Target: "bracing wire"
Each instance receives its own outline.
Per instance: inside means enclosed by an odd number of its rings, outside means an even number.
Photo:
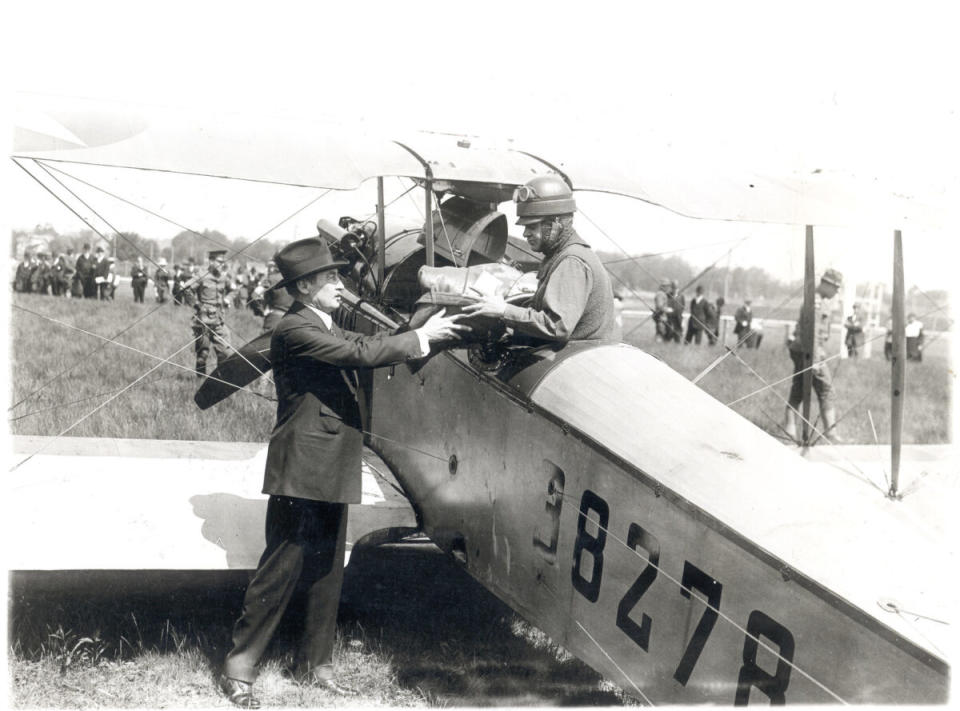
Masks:
[[[578,627],[630,684],[646,703],[651,706],[655,706],[651,700],[643,693],[639,687],[633,680],[620,666],[578,620],[573,620]]]
[[[580,214],[630,260],[644,272],[647,276],[656,281],[658,279],[646,269],[642,265],[637,257],[629,255],[623,247],[604,230],[588,215],[581,210]],[[737,240],[737,243],[705,269],[696,277],[688,283],[684,285],[684,289],[688,288],[696,281],[720,261],[727,256],[735,249],[751,238],[745,237]],[[642,326],[649,321],[650,316],[636,325],[628,332],[623,336],[626,338]],[[652,308],[649,304],[632,289],[628,287],[633,295],[639,299],[648,308]],[[697,319],[695,320],[704,328],[709,328]]]
[[[231,257],[231,259],[235,258],[241,254],[294,217],[314,204],[328,194],[332,190],[326,189],[320,194],[273,226],[241,249],[236,251]],[[9,408],[12,409],[39,392],[80,365],[82,361],[79,361],[47,381],[39,388],[26,396]],[[63,187],[81,203],[94,213],[105,224],[118,234],[122,234],[117,230],[104,218],[100,214],[74,193],[57,178],[51,174],[50,177]],[[136,319],[127,327],[123,329],[114,336],[113,339],[124,333],[138,323],[144,320],[155,313],[163,307],[159,305]],[[154,213],[143,207],[115,196],[133,206],[155,215],[160,218],[182,229],[186,229],[194,234],[202,234],[184,227],[177,222],[156,213]],[[74,214],[104,239],[108,241],[106,237],[95,228],[82,216],[74,210],[70,208]],[[22,169],[49,192],[56,197],[56,194],[29,172],[18,162],[18,166]],[[102,349],[107,344],[102,344],[87,356],[92,355]],[[77,180],[83,181],[61,170],[57,170],[62,174]],[[42,162],[34,161],[43,169],[50,174],[46,167]],[[201,279],[209,273],[209,268],[205,273],[198,276],[197,279]],[[143,254],[142,250],[131,244],[137,251]],[[92,185],[90,186],[112,195],[112,194],[105,191]],[[260,370],[251,364],[250,364],[256,370]]]
[[[45,441],[39,448],[13,466],[9,471],[14,471],[32,459],[43,451],[51,444],[62,437],[67,433],[121,395],[142,381],[149,375],[170,361],[174,357],[194,343],[194,339],[172,353],[160,362],[89,412],[84,415],[59,433]]]
[[[734,345],[732,349],[724,344],[725,352],[711,363],[692,380],[693,383],[699,383],[699,381],[713,370],[734,351],[738,350],[747,340],[751,334],[748,330],[743,337]],[[783,308],[786,304],[797,296],[797,291],[791,293],[785,298],[775,307],[775,311]]]
[[[45,315],[13,303],[13,308],[87,335],[94,337],[151,359],[163,361],[161,357],[82,328]],[[233,386],[240,390],[245,391],[275,403],[276,399],[262,394],[248,388]],[[194,374],[194,369],[188,366],[171,362],[170,365]],[[210,375],[210,379],[222,383],[232,385],[226,381],[216,378]],[[23,415],[10,420],[20,419],[29,415]]]
[[[119,388],[111,390],[97,393],[90,396],[74,400],[62,402],[45,408],[34,410],[16,417],[8,418],[8,422],[15,422],[47,412],[88,402],[115,393],[119,392],[124,388]],[[172,374],[157,378],[148,382],[150,385],[171,379],[175,376]]]
[[[175,355],[197,342],[200,337],[195,337],[186,343],[183,347],[179,348],[176,352],[149,370],[130,384],[127,388],[102,403],[96,408],[82,417],[64,431],[48,440],[41,448],[24,459],[14,466],[13,469],[18,468],[31,459],[38,453],[44,449],[53,441],[58,439],[124,392],[131,387],[139,383],[142,379],[167,362]],[[231,258],[234,258],[241,254],[282,225],[304,210],[311,206],[331,191],[327,189],[291,214],[286,217],[244,247],[233,254]],[[40,389],[36,390],[26,397],[31,397],[69,371],[80,365],[80,360],[64,372],[47,381]],[[136,320],[135,323],[142,321],[147,317],[158,311],[160,307],[158,306],[146,314]],[[105,224],[109,225],[109,222],[101,217],[96,211],[90,208]],[[106,345],[102,344],[93,351],[98,351]],[[204,278],[209,273],[209,270],[199,277]],[[85,223],[89,225],[88,221],[78,215]],[[89,208],[80,198],[76,198],[83,204]],[[261,372],[256,367],[250,364],[256,371]],[[23,398],[17,405],[23,402],[27,398]],[[132,323],[125,331],[132,327]]]

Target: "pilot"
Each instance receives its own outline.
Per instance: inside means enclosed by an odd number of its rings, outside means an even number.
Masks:
[[[612,286],[607,272],[599,259],[573,228],[573,217],[576,207],[571,189],[558,174],[546,174],[532,179],[514,192],[514,199],[517,204],[517,224],[524,226],[524,236],[533,250],[544,255],[538,273],[538,287],[527,308],[509,304],[500,299],[490,299],[463,307],[463,313],[498,318],[515,332],[529,337],[534,343],[557,342],[564,343],[570,340],[609,340],[614,338],[615,320]]]
[[[843,441],[836,433],[835,393],[830,372],[825,361],[826,357],[825,344],[830,335],[831,299],[836,295],[842,284],[842,274],[834,269],[826,269],[815,292],[813,320],[814,338],[814,348],[812,370],[812,384],[818,398],[824,427],[823,434],[826,439],[835,443]],[[791,387],[785,412],[784,432],[793,439],[797,440],[797,419],[802,401],[802,389],[803,373],[805,369],[803,347],[800,341],[801,323],[805,316],[801,310],[800,319],[789,336],[787,344],[794,367]]]
[[[257,665],[297,588],[306,592],[302,642],[296,658],[295,676],[334,694],[354,694],[333,677],[333,647],[343,573],[348,504],[361,502],[362,427],[355,368],[372,368],[418,359],[428,354],[432,343],[453,338],[464,327],[456,324],[457,317],[433,316],[421,328],[396,335],[367,336],[342,330],[332,322],[331,314],[340,305],[343,288],[337,269],[346,263],[334,261],[327,243],[316,237],[291,242],[273,257],[282,278],[272,288],[284,288],[294,302],[273,331],[270,354],[278,399],[277,420],[267,451],[263,492],[269,495],[266,518],[266,547],[244,597],[242,614],[233,629],[233,646],[226,658],[219,686],[233,704],[247,709],[260,707],[252,691]]]

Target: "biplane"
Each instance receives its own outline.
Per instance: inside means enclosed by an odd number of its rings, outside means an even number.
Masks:
[[[533,625],[643,703],[944,703],[949,697],[954,556],[942,494],[955,485],[947,453],[895,445],[895,466],[906,479],[926,475],[922,492],[899,498],[847,474],[851,455],[825,454],[803,458],[645,352],[621,343],[570,342],[561,347],[516,347],[503,340],[454,345],[414,367],[398,366],[365,373],[361,390],[369,414],[365,443],[380,459],[365,478],[365,503],[373,513],[350,536],[351,543],[393,539],[418,529]],[[841,207],[835,193],[852,188],[840,176],[725,174],[700,191],[688,165],[652,176],[620,146],[618,158],[558,147],[486,145],[477,138],[423,133],[389,137],[298,121],[264,125],[239,119],[153,112],[149,119],[131,112],[76,106],[33,110],[17,129],[14,161],[43,184],[42,163],[74,163],[343,190],[378,181],[376,219],[324,216],[317,229],[351,264],[345,273],[353,294],[342,318],[349,327],[368,333],[405,326],[416,315],[423,292],[417,277],[424,266],[536,265],[509,229],[502,205],[532,176],[556,172],[576,190],[614,193],[697,218],[807,225],[807,299],[812,303],[812,225],[843,224],[862,216]],[[258,489],[264,449],[248,446],[123,442],[65,445],[20,441],[23,450],[46,448],[13,473],[18,527],[37,526],[35,502],[77,485],[57,456],[96,457],[99,486],[118,492],[124,456],[177,470],[155,491],[129,492],[147,503],[120,523],[131,532],[119,551],[57,546],[31,560],[14,560],[12,568],[250,568],[255,564],[265,502]],[[202,407],[214,406],[268,367],[260,341],[226,378],[209,380],[196,395]],[[391,220],[382,181],[391,175],[414,181],[423,198],[424,224]],[[911,200],[886,194],[859,202],[872,219],[896,227],[920,218]],[[897,343],[900,387],[893,386],[896,413],[902,385],[903,343]],[[225,459],[244,460],[240,477],[217,465]],[[404,497],[382,495],[393,485]]]

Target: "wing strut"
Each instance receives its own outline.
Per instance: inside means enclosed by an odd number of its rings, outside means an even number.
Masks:
[[[807,225],[805,236],[805,266],[803,303],[798,336],[800,340],[803,357],[802,392],[802,404],[801,408],[802,420],[802,430],[801,443],[804,450],[810,446],[811,438],[810,424],[811,394],[813,375],[812,365],[815,352],[815,325],[814,321],[815,291],[813,225]]]
[[[432,181],[428,175],[424,185],[425,193],[425,228],[426,266],[434,267],[434,228],[432,199],[433,195]]]
[[[892,345],[891,428],[891,485],[888,494],[892,499],[897,496],[898,480],[900,464],[903,417],[906,351],[904,305],[905,297],[901,230],[894,230],[893,284],[892,307]]]
[[[377,238],[376,242],[377,262],[376,264],[377,274],[376,280],[378,291],[377,297],[383,297],[381,291],[385,282],[385,211],[384,188],[384,180],[383,176],[377,176]]]
[[[426,256],[425,262],[427,266],[434,267],[434,246],[433,207],[432,203],[433,197],[433,180],[434,176],[430,163],[410,147],[399,141],[393,142],[405,149],[418,160],[421,162],[425,173],[424,190],[425,188],[425,224],[424,228]]]

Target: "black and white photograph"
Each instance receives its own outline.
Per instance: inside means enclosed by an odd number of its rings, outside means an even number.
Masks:
[[[10,236],[2,313],[8,338],[5,514],[7,707],[57,709],[842,705],[949,706],[958,608],[955,302],[960,230],[960,48],[948,4],[513,2],[14,2],[5,6],[7,151],[2,215]]]

